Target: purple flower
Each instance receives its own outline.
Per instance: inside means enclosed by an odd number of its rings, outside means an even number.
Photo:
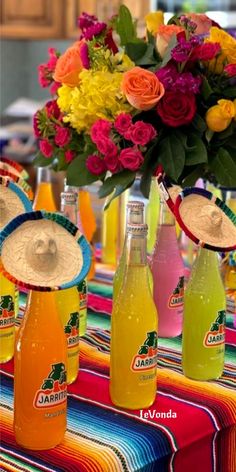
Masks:
[[[170,89],[172,88],[179,74],[174,64],[172,63],[169,64],[159,69],[155,74],[163,85],[164,85],[165,90]]]
[[[90,67],[90,63],[89,52],[87,43],[83,43],[80,48],[80,56],[83,66],[85,69],[89,69]]]
[[[99,24],[99,22],[95,24],[86,29],[85,33],[84,31],[84,36],[86,40],[92,40],[94,36],[95,37],[99,35],[105,30],[107,26],[106,23],[100,22]]]
[[[164,67],[158,70],[156,74],[160,81],[163,83],[165,90],[172,90],[179,91],[185,93],[192,93],[196,94],[200,92],[201,80],[199,76],[197,77],[193,76],[191,72],[187,72],[179,73],[176,68],[175,64],[169,64]]]
[[[171,53],[171,57],[177,62],[184,62],[188,60],[190,53],[192,49],[192,45],[190,41],[186,41],[185,39],[181,38],[178,44],[172,49]]]
[[[98,19],[97,18],[96,16],[87,14],[88,13],[82,12],[78,19],[78,24],[79,28],[83,31],[85,30],[96,23]]]

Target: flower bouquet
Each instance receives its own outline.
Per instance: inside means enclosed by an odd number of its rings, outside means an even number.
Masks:
[[[222,186],[236,187],[236,40],[204,14],[175,15],[165,26],[163,12],[156,12],[146,15],[146,38],[138,38],[135,22],[126,6],[122,5],[118,14],[110,19],[107,24],[99,21],[96,17],[83,13],[77,22],[81,32],[80,39],[73,44],[61,55],[53,49],[49,50],[49,61],[39,66],[39,80],[43,87],[50,87],[53,98],[34,116],[34,130],[39,142],[39,151],[34,163],[40,166],[52,165],[55,170],[66,172],[69,185],[83,186],[100,180],[99,196],[104,197],[110,194],[114,198],[132,185],[137,174],[141,176],[140,186],[144,196],[148,197],[151,178],[155,173],[157,166],[161,164],[170,182],[191,187],[200,176]]]

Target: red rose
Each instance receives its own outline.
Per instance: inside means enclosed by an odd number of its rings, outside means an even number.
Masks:
[[[52,156],[53,152],[53,148],[52,146],[47,139],[44,139],[39,142],[39,147],[42,154],[47,158],[53,157]]]
[[[102,153],[100,154],[107,155],[116,156],[118,152],[118,149],[114,142],[110,139],[105,137],[101,138],[100,138],[96,140],[97,149]]]
[[[190,57],[190,61],[199,61],[197,60],[204,61],[209,61],[211,60],[220,52],[221,48],[220,43],[207,42],[205,43],[200,45],[194,48],[194,49]]]
[[[132,171],[134,171],[138,170],[141,166],[144,160],[142,153],[134,146],[135,147],[123,149],[120,154],[119,159],[120,163],[122,164],[123,168],[128,169]]]
[[[151,124],[143,122],[144,121],[137,121],[135,124],[130,127],[130,131],[129,138],[134,144],[144,146],[152,140],[156,135],[156,131]]]
[[[160,101],[157,106],[157,112],[165,124],[171,127],[180,127],[178,126],[189,124],[192,120],[196,112],[196,103],[194,94],[180,92],[176,93],[175,91],[167,91],[163,97]]]
[[[100,156],[94,155],[89,155],[86,161],[86,166],[90,173],[95,174],[93,175],[98,175],[102,174],[107,170],[106,167],[104,160],[99,157]]]
[[[104,156],[104,161],[106,164],[107,168],[110,172],[114,174],[115,173],[119,172],[122,168],[121,164],[118,158],[118,154],[116,155],[109,155],[109,154]]]
[[[56,128],[55,142],[57,146],[62,147],[66,146],[70,141],[71,139],[71,134],[70,129],[58,126]]]

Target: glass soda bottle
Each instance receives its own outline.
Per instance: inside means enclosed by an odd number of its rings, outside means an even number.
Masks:
[[[229,253],[227,265],[225,275],[225,285],[226,289],[235,290],[236,290],[236,250]]]
[[[78,200],[79,213],[84,235],[90,243],[92,253],[91,262],[91,266],[86,279],[90,280],[94,278],[95,274],[95,249],[92,242],[93,238],[95,232],[97,227],[96,220],[92,205],[90,192],[88,191],[87,187],[79,187]]]
[[[76,187],[68,186],[65,182],[65,192],[61,195],[71,194],[70,198],[73,202],[71,201],[68,206],[68,196],[66,204],[65,198],[61,200],[61,209],[62,213],[70,219],[74,224],[78,226],[82,234],[84,234],[82,223],[80,215],[80,211],[78,209],[78,191]],[[76,287],[74,287],[74,292],[77,291],[79,295],[79,335],[82,336],[86,333],[87,325],[87,279],[85,279]],[[74,198],[72,195],[74,193]]]
[[[0,273],[0,363],[4,363],[8,361],[12,358],[14,354],[15,332],[15,285],[7,279]]]
[[[51,172],[49,168],[43,167],[39,167],[37,170],[37,187],[33,207],[34,210],[44,210],[53,212],[57,210],[53,194],[51,176]]]
[[[225,314],[226,304],[225,293],[219,269],[219,265],[217,253],[206,249],[200,248],[192,270],[188,284],[185,292],[184,303],[183,339],[182,344],[182,364],[184,375],[195,380],[209,380],[219,378],[222,374],[224,363],[225,337]]]
[[[79,368],[79,334],[80,312],[80,308],[79,295],[76,286],[71,288],[55,292],[56,301],[59,314],[64,330],[67,342],[68,353],[67,376],[67,383],[70,384],[76,380]],[[71,192],[61,192],[61,210],[64,215],[74,223],[76,224],[77,214],[77,197],[75,193]]]
[[[119,230],[119,199],[115,198],[110,204],[108,208],[103,211],[102,218],[102,262],[106,264],[116,265],[117,261],[118,244]]]
[[[170,212],[164,201],[161,200],[160,219],[160,224],[157,233],[157,238],[150,264],[153,278],[153,296],[157,308],[159,321],[159,328],[158,335],[161,337],[174,337],[180,335],[182,331],[183,301],[184,291],[184,267],[177,241],[174,216]]]
[[[147,249],[148,253],[152,253],[155,244],[156,236],[156,231],[159,219],[160,205],[160,197],[158,187],[157,178],[153,176],[151,183],[149,199],[147,206],[146,213],[146,221],[148,225]]]
[[[129,201],[126,206],[126,214],[127,212],[126,220],[126,224],[144,224],[144,203],[140,201]],[[123,281],[123,278],[125,269],[127,254],[127,232],[126,234],[122,254],[120,259],[119,264],[114,276],[113,283],[113,301],[115,301]],[[151,290],[152,291],[153,286],[152,275],[150,270],[148,266],[148,274]]]
[[[34,450],[44,450],[52,448],[59,444],[63,439],[66,428],[67,390],[66,374],[67,364],[67,346],[63,330],[56,307],[54,292],[30,291],[28,298],[25,315],[20,328],[16,345],[14,379],[14,430],[17,443],[23,447]]]
[[[117,406],[130,409],[138,409],[145,408],[153,404],[156,394],[157,350],[157,313],[150,289],[148,278],[148,270],[146,248],[147,224],[129,224],[127,228],[127,257],[125,271],[122,285],[112,311],[111,339],[110,394],[112,402]]]

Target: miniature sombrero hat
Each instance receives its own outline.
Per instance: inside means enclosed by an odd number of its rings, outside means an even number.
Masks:
[[[236,214],[220,199],[216,197],[210,192],[204,189],[194,187],[185,189],[175,186],[167,188],[161,171],[157,176],[160,191],[165,201],[174,215],[180,227],[191,240],[197,244],[208,249],[225,252],[236,249]]]
[[[3,230],[0,236],[0,251],[2,266],[0,269],[4,276],[21,287],[34,290],[45,291],[57,290],[69,288],[81,282],[86,276],[90,268],[91,256],[90,246],[77,227],[66,218],[60,214],[43,211],[36,211],[23,214],[17,217],[8,224]]]
[[[7,177],[21,187],[21,188],[27,195],[30,200],[33,200],[34,196],[31,186],[23,179],[19,177],[15,174],[7,170],[3,169],[0,168],[0,176],[3,177]]]
[[[0,177],[0,230],[14,218],[20,214],[32,211],[32,206],[30,201],[25,193],[18,185],[13,182],[7,177]]]
[[[29,174],[27,172],[19,163],[4,157],[0,157],[0,169],[2,169],[10,172],[18,177],[22,178],[23,179],[27,179],[29,178]]]

